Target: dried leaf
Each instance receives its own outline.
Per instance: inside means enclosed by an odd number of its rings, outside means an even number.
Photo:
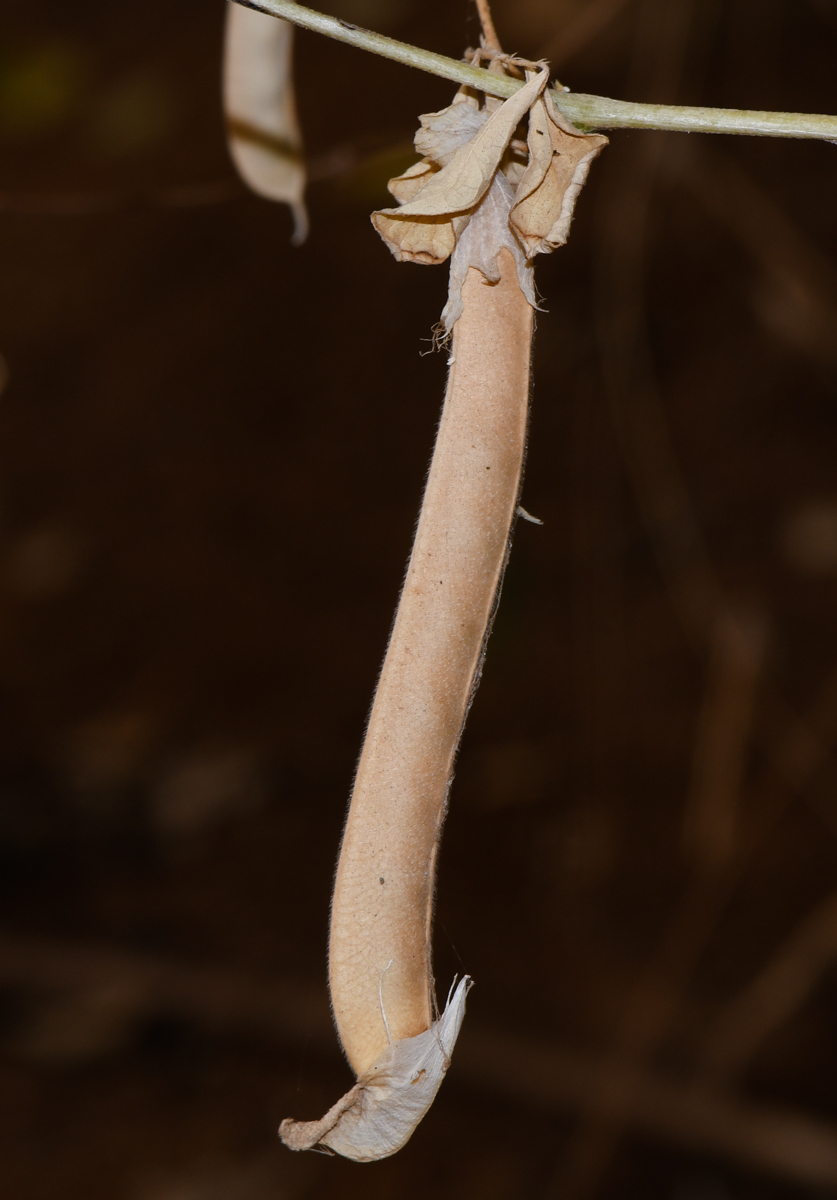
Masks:
[[[608,140],[600,135],[586,135],[570,129],[548,98],[541,95],[530,109],[528,138],[529,163],[518,187],[516,200],[511,212],[510,223],[522,241],[529,258],[538,253],[548,253],[567,240],[575,203],[593,160]]]
[[[424,1033],[392,1043],[353,1088],[317,1122],[283,1121],[280,1130],[281,1139],[291,1149],[304,1151],[321,1145],[355,1161],[375,1161],[394,1154],[406,1143],[432,1104],[448,1068],[465,1012],[465,1002],[471,981],[466,975],[460,982],[440,1018]]]
[[[421,115],[419,119],[421,126],[414,139],[415,148],[419,153],[443,167],[449,163],[461,147],[473,139],[491,115],[475,103],[464,98],[455,100],[451,105],[439,112]]]
[[[548,253],[567,240],[575,202],[585,181],[590,164],[608,140],[601,136],[583,134],[573,128],[544,93],[548,72],[527,71],[527,83],[511,99],[495,107],[479,107],[464,89],[444,111],[424,115],[414,144],[426,157],[402,176],[390,181],[389,189],[402,206],[373,213],[373,223],[397,259],[436,265],[453,253],[448,300],[442,315],[442,327],[449,334],[462,311],[461,289],[471,266],[480,271],[488,283],[499,279],[498,254],[504,248],[513,256],[522,293],[533,307],[537,307],[530,259],[537,253]],[[517,125],[529,110],[528,165],[521,164],[523,145],[512,141]]]
[[[375,213],[372,218],[373,224],[387,243],[397,261],[411,261],[426,265],[436,265],[446,260],[453,250],[456,236],[453,223],[442,218],[432,218],[422,222],[400,222],[380,213]],[[439,169],[431,162],[424,160],[410,167],[402,176],[391,179],[387,188],[400,204],[405,204],[415,198]]]
[[[448,215],[463,212],[474,207],[486,192],[517,126],[546,85],[549,72],[545,70],[532,79],[500,107],[495,114],[486,121],[472,139],[458,150],[451,161],[433,177],[417,198],[399,210],[383,210],[386,215],[397,215],[399,219]]]
[[[389,214],[399,210],[386,210],[372,214],[372,220],[375,227],[384,239],[397,261],[411,261],[426,265],[436,265],[445,261],[453,253],[456,237],[452,221],[441,216],[427,218],[420,220],[401,220]]]
[[[389,180],[387,188],[399,204],[404,204],[413,199],[429,180],[430,176],[439,170],[432,162],[422,161],[415,164],[400,176]]]
[[[436,152],[446,153],[453,141],[476,126],[476,133],[454,153],[454,157],[442,169],[431,174],[426,184],[399,209],[384,209],[372,214],[372,221],[398,261],[411,261],[431,265],[437,264],[449,257],[464,226],[454,227],[453,217],[475,207],[488,190],[515,130],[531,104],[546,85],[548,72],[544,71],[531,80],[489,118],[474,126],[473,117],[481,115],[466,99],[437,114],[429,114],[426,129],[429,137],[436,138]],[[420,163],[393,183],[396,198],[404,185],[421,176]]]
[[[517,205],[530,196],[544,181],[551,165],[555,149],[551,133],[553,125],[549,120],[545,103],[541,95],[530,110],[527,142],[529,154],[528,164],[518,186]]]
[[[230,152],[236,167],[244,182],[259,195],[289,204],[296,224],[292,241],[299,245],[307,236],[308,220],[304,202],[305,174],[301,136],[297,119],[292,79],[293,26],[287,22],[237,4],[228,4],[224,58],[224,106]]]

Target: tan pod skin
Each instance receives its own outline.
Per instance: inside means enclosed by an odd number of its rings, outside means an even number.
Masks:
[[[441,325],[453,338],[446,396],[410,561],[369,721],[344,833],[332,904],[329,961],[331,999],[338,1033],[358,1083],[317,1122],[282,1121],[280,1136],[296,1151],[318,1147],[364,1162],[387,1157],[404,1145],[429,1108],[447,1071],[465,1011],[470,978],[461,979],[437,1015],[430,949],[436,859],[456,751],[478,677],[502,578],[518,501],[527,430],[531,346],[536,299],[531,259],[566,242],[575,203],[590,165],[607,140],[573,129],[544,98],[548,66],[500,55],[486,0],[477,0],[485,38],[481,52],[502,75],[512,63],[526,74],[526,84],[504,103],[461,88],[448,107],[422,116],[414,144],[422,160],[388,183],[397,206],[374,211],[372,222],[396,260],[433,264],[450,259],[449,290]],[[526,147],[514,135],[528,113]]]
[[[370,717],[342,843],[332,905],[329,966],[332,1003],[340,1038],[359,1083],[318,1122],[283,1121],[280,1133],[291,1149],[328,1148],[363,1162],[394,1154],[407,1140],[433,1100],[446,1071],[464,1012],[468,979],[462,980],[441,1018],[434,1021],[430,943],[436,857],[454,758],[480,666],[506,558],[517,504],[526,441],[533,310],[520,289],[516,266],[507,250],[500,251],[501,281],[490,286],[478,270],[470,268],[463,289],[464,309],[453,330],[452,362],[446,396],[411,559]]]
[[[342,1044],[354,1071],[361,1076],[389,1043],[384,1013],[393,1042],[429,1029],[432,1020],[430,940],[436,855],[454,759],[475,682],[504,566],[518,497],[526,440],[533,310],[521,291],[511,255],[502,251],[500,283],[487,285],[481,273],[471,267],[463,291],[464,309],[453,330],[453,362],[416,537],[359,764],[340,855],[332,906],[329,965],[332,1005]]]

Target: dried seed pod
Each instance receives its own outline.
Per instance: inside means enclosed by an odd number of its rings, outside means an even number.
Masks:
[[[292,74],[293,24],[231,2],[228,6],[224,53],[224,107],[230,153],[241,177],[252,190],[265,197],[289,204],[294,220],[293,244],[300,244],[307,237],[308,219],[304,203],[305,175],[301,136],[296,111]]]
[[[439,1021],[433,1022],[430,941],[435,862],[455,753],[478,674],[506,558],[518,496],[526,437],[533,310],[520,289],[513,258],[502,250],[498,283],[489,286],[480,272],[471,268],[463,288],[463,313],[455,327],[447,393],[413,549],[360,760],[339,861],[332,908],[329,969],[333,1009],[343,1047],[358,1078],[358,1085],[319,1123],[283,1122],[282,1138],[295,1149],[322,1144],[358,1160],[384,1157],[400,1148],[431,1103],[447,1066],[464,1012],[467,983],[464,979]]]
[[[435,864],[455,754],[479,673],[517,511],[527,427],[530,359],[535,304],[533,271],[513,216],[520,203],[535,198],[522,216],[529,253],[552,249],[556,225],[566,220],[566,195],[580,187],[580,163],[594,157],[603,141],[564,131],[532,133],[530,165],[516,174],[517,190],[501,168],[518,124],[533,105],[541,105],[548,73],[538,72],[504,105],[481,107],[463,92],[448,109],[423,117],[416,143],[426,158],[389,184],[401,207],[373,213],[373,222],[397,259],[431,263],[451,256],[450,290],[442,325],[452,336],[451,366],[445,402],[412,552],[361,755],[342,844],[332,904],[329,971],[333,1011],[343,1047],[359,1081],[319,1122],[284,1121],[279,1133],[292,1149],[327,1148],[362,1162],[391,1155],[405,1143],[432,1102],[446,1072],[464,1014],[469,978],[462,980],[440,1018],[434,1020],[430,950]],[[557,136],[577,140],[584,153],[567,152]],[[538,108],[538,127],[550,119]],[[537,144],[548,134],[548,150]]]

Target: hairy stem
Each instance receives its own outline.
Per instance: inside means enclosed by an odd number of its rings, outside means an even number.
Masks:
[[[830,140],[837,141],[837,116],[639,103],[558,90],[550,93],[557,108],[573,124],[584,129],[617,129],[624,128]],[[408,66],[414,67],[503,99],[508,98],[522,86],[522,82],[360,28],[350,23],[312,10],[291,0],[234,0],[239,3]]]
[[[490,8],[489,0],[475,0],[483,35],[483,42],[486,48],[499,51],[501,47],[494,23]]]

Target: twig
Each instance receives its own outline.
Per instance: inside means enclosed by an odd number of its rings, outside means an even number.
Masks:
[[[560,112],[578,127],[589,129],[650,129],[679,132],[695,132],[809,139],[837,140],[837,116],[640,103],[565,91],[552,91],[550,95]],[[234,0],[239,3],[364,50],[504,99],[508,98],[523,86],[521,82],[361,28],[351,23],[314,11],[290,0]]]
[[[778,738],[775,731],[768,731],[772,741],[766,745],[770,764],[777,778],[790,791],[800,794],[812,784],[819,771],[828,764],[837,732],[837,668],[832,668],[806,714],[802,717],[783,707],[777,714],[785,728]]]
[[[223,204],[244,198],[250,195],[235,177],[231,177],[201,183],[173,185],[145,192],[109,191],[71,193],[41,192],[31,193],[0,192],[0,214],[31,216],[85,216],[111,212],[150,208],[186,209]]]
[[[668,1037],[701,957],[711,941],[734,884],[740,853],[734,842],[741,766],[748,743],[758,661],[739,663],[738,624],[710,559],[669,434],[646,327],[643,290],[645,253],[651,198],[663,153],[661,139],[649,139],[635,154],[624,177],[618,180],[620,217],[617,230],[608,208],[600,258],[600,316],[603,379],[619,443],[646,524],[654,542],[671,597],[683,625],[697,646],[712,645],[714,657],[695,757],[686,825],[693,870],[667,921],[648,964],[626,998],[615,1034],[609,1075],[602,1083],[602,1102],[584,1112],[548,1192],[549,1199],[586,1200],[597,1191],[616,1154],[644,1064]],[[690,31],[690,0],[646,0],[633,70],[652,87],[676,95]]]
[[[500,50],[501,46],[493,20],[490,8],[489,0],[475,0],[476,5],[483,33],[483,43],[485,47],[489,49]]]
[[[708,1086],[727,1085],[738,1078],[770,1034],[801,1008],[837,955],[837,896],[832,894],[813,909],[780,946],[762,970],[729,1004],[720,1014],[706,1040],[704,1053],[705,1065],[702,1077]]]
[[[757,613],[724,611],[718,617],[714,633],[707,689],[696,742],[691,787],[684,818],[684,839],[697,865],[710,872],[725,868],[732,862],[740,835],[740,795],[765,647],[766,625]]]
[[[627,1125],[639,1131],[700,1153],[727,1157],[761,1171],[778,1174],[810,1185],[832,1188],[837,1184],[837,1132],[830,1126],[786,1110],[745,1105],[717,1092],[702,1092],[645,1070],[624,1070],[615,1063],[537,1041],[487,1033],[472,1027],[459,1049],[458,1074],[483,1090],[492,1089],[524,1103],[581,1112],[610,1124]]]
[[[611,228],[603,242],[601,294],[604,375],[620,443],[646,524],[655,543],[669,589],[684,626],[697,646],[706,643],[730,614],[729,600],[715,575],[667,429],[644,324],[642,291],[644,243],[653,177],[660,166],[660,146],[651,142],[635,169],[642,172],[630,188],[619,180],[619,229]],[[794,720],[781,706],[786,729],[767,746],[768,770],[779,793],[757,814],[734,856],[713,881],[708,876],[672,921],[669,942],[682,959],[677,974],[669,970],[648,978],[645,995],[636,993],[636,1028],[623,1033],[622,1044],[602,1085],[615,1089],[589,1109],[574,1146],[575,1159],[557,1181],[556,1195],[577,1197],[591,1194],[616,1146],[619,1127],[628,1124],[631,1107],[642,1104],[630,1090],[641,1076],[641,1063],[668,1032],[689,974],[688,954],[697,955],[712,933],[741,870],[795,796],[807,786],[823,758],[837,703],[837,688],[827,688],[806,721]],[[724,750],[725,765],[717,775],[739,776],[744,739]],[[706,837],[699,839],[712,856],[725,859],[730,839],[725,835],[714,848]],[[739,719],[751,716],[752,696],[741,695]],[[748,1013],[735,1021],[734,1041],[752,1015],[747,999]],[[723,1061],[710,1081],[714,1092],[728,1066]],[[725,715],[717,710],[717,735],[726,738]],[[802,949],[808,970],[813,952],[807,940]],[[782,1019],[773,1009],[764,1024]],[[728,802],[724,818],[729,821],[735,811]],[[725,1047],[714,1050],[719,1060],[728,1053]],[[741,679],[749,692],[755,680]],[[785,971],[799,969],[796,960]]]
[[[650,536],[669,595],[684,631],[696,647],[707,647],[725,601],[671,437],[657,379],[647,332],[643,305],[644,245],[650,193],[661,156],[658,139],[645,143],[629,169],[637,174],[618,181],[618,229],[609,210],[603,223],[599,261],[599,329],[603,382],[617,440],[644,524]]]
[[[777,332],[797,350],[829,368],[837,364],[837,283],[831,263],[791,219],[764,187],[737,162],[694,142],[680,142],[678,153],[667,156],[666,165],[697,197],[714,220],[729,230],[748,251],[761,276],[756,302],[760,317],[772,332]]]
[[[833,894],[816,905],[779,946],[760,972],[713,1019],[698,1056],[697,1073],[701,1086],[711,1090],[728,1087],[739,1078],[770,1034],[799,1010],[837,955],[837,897]],[[756,841],[774,826],[793,799],[799,795],[814,805],[810,786],[828,758],[837,726],[837,671],[832,671],[803,718],[789,712],[776,696],[772,696],[775,713],[774,727],[763,729],[764,747],[768,761],[768,791],[762,791],[761,829],[751,836],[751,853]]]
[[[720,1155],[759,1171],[773,1173],[800,1184],[837,1187],[837,1129],[792,1110],[758,1108],[733,1101],[722,1093],[693,1089],[643,1070],[626,1079],[613,1062],[532,1038],[523,1039],[473,1025],[458,1050],[457,1077],[461,1085],[548,1110],[595,1113],[624,1122],[652,1137],[700,1152]],[[127,1020],[138,1022],[156,1013],[173,1013],[218,1030],[243,1030],[284,1046],[308,1040],[325,1054],[333,1051],[333,1035],[321,988],[287,980],[264,982],[222,969],[192,966],[102,946],[0,937],[0,986],[25,987],[72,996],[105,991],[121,996]],[[631,1104],[623,1111],[613,1096],[630,1094]]]

